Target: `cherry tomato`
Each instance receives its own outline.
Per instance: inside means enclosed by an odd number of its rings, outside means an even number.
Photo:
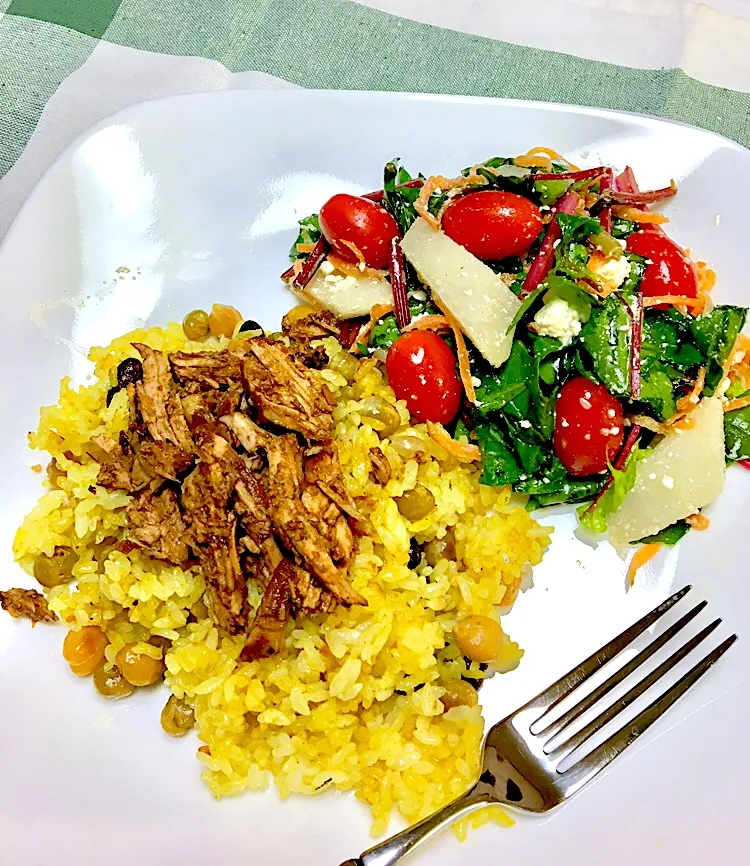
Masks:
[[[386,362],[386,370],[390,384],[398,399],[404,399],[411,414],[416,420],[448,423],[457,415],[463,389],[456,371],[456,360],[449,346],[433,331],[412,331],[401,336],[393,343],[388,352]]]
[[[621,403],[604,386],[596,384],[584,377],[579,377],[569,381],[562,387],[556,403],[553,441],[555,453],[571,475],[586,476],[604,472],[614,460],[622,444],[624,432],[624,420]]]
[[[391,238],[399,236],[398,225],[391,215],[382,207],[367,199],[342,193],[333,196],[321,207],[319,218],[323,234],[337,255],[349,262],[357,262],[357,255],[343,241],[347,241],[357,247],[361,252],[367,265],[372,268],[385,269],[389,266]]]
[[[665,235],[654,231],[639,231],[631,235],[627,240],[627,249],[632,252],[647,259],[650,263],[646,267],[643,279],[640,285],[641,292],[648,297],[675,295],[693,298],[698,296],[698,283],[694,266],[682,249]],[[659,305],[656,309],[666,309],[668,305]]]
[[[447,235],[481,260],[499,260],[511,256],[523,256],[542,230],[542,218],[538,207],[531,201],[517,194],[495,190],[484,190],[464,195],[454,200],[445,210],[442,220],[442,227]]]

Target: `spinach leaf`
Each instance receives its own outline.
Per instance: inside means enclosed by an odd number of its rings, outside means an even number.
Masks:
[[[388,349],[401,333],[396,322],[395,315],[391,313],[385,316],[374,326],[370,336],[370,347],[375,348]],[[409,300],[409,307],[412,318],[420,315],[438,313],[437,309],[426,301],[418,300],[410,295]]]
[[[565,214],[557,214],[556,218],[561,230],[561,238],[555,252],[555,270],[574,279],[587,278],[595,277],[587,268],[589,253],[583,242],[589,235],[601,232],[601,226],[598,219]]]
[[[453,438],[458,441],[470,442],[470,429],[460,417],[456,423]]]
[[[582,329],[580,338],[587,353],[591,360],[596,377],[613,393],[622,396],[628,396],[630,389],[630,343],[632,327],[625,304],[632,303],[632,297],[623,293],[607,297],[602,304],[592,308],[591,317]]]
[[[532,353],[540,364],[550,355],[562,349],[564,347],[559,339],[547,336],[535,336],[532,342]]]
[[[727,460],[731,462],[739,460],[750,459],[750,406],[725,413],[724,418],[725,448]]]
[[[691,324],[691,331],[696,345],[706,358],[708,366],[706,378],[705,395],[710,396],[714,391],[722,376],[722,367],[730,352],[738,335],[745,323],[747,312],[745,308],[728,305],[718,305],[711,312],[694,319]]]
[[[635,483],[638,458],[638,445],[629,454],[622,471],[610,466],[612,482],[593,507],[583,506],[578,512],[580,523],[584,526],[596,532],[603,533],[607,531],[607,518],[620,507],[626,495],[633,487]]]
[[[527,348],[520,340],[515,340],[512,345],[511,354],[499,373],[491,372],[478,369],[475,373],[482,383],[476,388],[477,410],[482,416],[502,408],[510,416],[520,419],[527,418],[530,410],[532,391],[536,378],[534,364]]]
[[[573,281],[557,276],[550,276],[545,283],[550,287],[543,300],[547,304],[557,298],[565,300],[567,304],[576,311],[581,321],[585,323],[590,319],[593,297]]]
[[[675,545],[690,530],[690,526],[684,521],[679,521],[652,535],[630,543],[634,545],[652,543],[659,543],[671,546]]]
[[[619,291],[623,293],[634,293],[639,287],[644,275],[646,267],[645,258],[632,253],[625,253],[624,255],[630,263],[630,271],[620,287]]]
[[[533,185],[535,190],[539,197],[540,204],[544,206],[549,206],[558,201],[570,188],[573,182],[569,180],[552,180],[548,181],[536,181]]]
[[[413,178],[400,164],[400,159],[393,159],[385,165],[383,186],[384,192],[383,205],[391,214],[397,222],[402,233],[405,233],[416,219],[417,215],[413,205],[420,193],[420,187],[401,187]]]
[[[676,403],[674,393],[674,385],[664,366],[660,364],[653,364],[641,379],[641,386],[640,401],[648,404],[656,415],[659,420],[667,420],[676,412]]]
[[[564,467],[557,458],[553,456],[549,468],[534,477],[519,481],[513,488],[519,492],[526,493],[532,495],[538,505],[543,506],[569,502],[581,502],[592,498],[601,486],[601,481],[593,480],[574,479],[568,476]]]
[[[379,321],[372,329],[369,342],[371,348],[381,348],[386,349],[390,347],[400,335],[400,330],[393,314],[389,314]]]
[[[528,476],[533,476],[541,469],[548,457],[548,453],[540,444],[527,441],[516,434],[514,438],[515,449],[521,463],[524,473]]]
[[[299,221],[299,233],[292,246],[289,253],[289,257],[293,261],[301,257],[305,257],[308,254],[298,252],[297,247],[298,244],[315,244],[320,239],[322,232],[320,227],[318,214],[313,214]]]
[[[482,465],[483,471],[480,482],[492,486],[502,486],[516,483],[523,474],[511,450],[497,425],[487,421],[480,421],[476,425],[477,440],[482,453]]]
[[[547,288],[546,282],[543,282],[525,298],[516,314],[507,329],[506,334],[510,333],[524,317],[540,296]]]
[[[685,335],[677,322],[670,317],[664,316],[662,311],[645,310],[643,321],[641,353],[642,365],[646,370],[653,362],[665,362],[683,373],[693,367],[704,363],[705,359],[701,352],[690,342],[684,342],[690,339],[689,333]]]
[[[611,233],[613,237],[620,239],[625,239],[638,229],[637,223],[631,221],[619,218],[614,218],[612,221]]]
[[[559,247],[574,241],[579,241],[591,234],[601,233],[602,229],[600,221],[596,218],[579,216],[561,213],[557,213],[556,218],[561,230],[561,239]]]

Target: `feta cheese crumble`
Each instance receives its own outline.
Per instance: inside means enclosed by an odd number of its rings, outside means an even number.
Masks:
[[[570,345],[575,337],[580,333],[582,326],[579,314],[568,302],[561,298],[554,298],[538,311],[534,319],[535,330],[539,335],[552,337],[560,340],[564,346]]]
[[[627,277],[630,271],[630,262],[624,255],[618,258],[602,256],[600,252],[596,252],[591,255],[588,264],[588,268],[595,273],[602,282],[609,288],[614,290],[620,287]]]

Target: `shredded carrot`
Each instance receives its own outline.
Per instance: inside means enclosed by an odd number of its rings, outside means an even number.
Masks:
[[[360,343],[367,345],[370,333],[379,320],[388,313],[393,312],[394,308],[392,304],[376,304],[371,308],[369,321],[363,327],[357,336],[356,343]]]
[[[298,275],[301,271],[304,265],[303,259],[296,259],[293,264],[292,267],[293,274],[292,279]]]
[[[659,422],[648,416],[636,415],[630,418],[632,424],[636,424],[655,433],[662,435],[666,434],[668,431],[666,424]]]
[[[664,214],[646,211],[627,205],[613,205],[611,209],[613,215],[619,218],[628,220],[643,224],[652,224],[659,225],[668,222],[668,218]]]
[[[704,261],[699,261],[695,263],[696,272],[698,279],[699,290],[701,294],[706,295],[710,294],[714,287],[716,282],[716,274]]]
[[[698,531],[705,531],[710,525],[710,520],[698,511],[696,513],[688,516],[685,520],[692,528]]]
[[[704,303],[703,298],[694,298],[685,296],[673,295],[664,295],[666,296],[646,297],[643,298],[643,307],[650,307],[662,304],[676,305],[682,305],[686,307],[693,308],[701,307]]]
[[[750,406],[750,395],[747,396],[728,401],[724,406],[724,412],[730,412]]]
[[[606,175],[603,173],[592,178],[582,184],[578,189],[579,194],[587,193],[586,192],[601,181]]]
[[[341,243],[351,250],[355,256],[357,260],[358,264],[362,264],[366,266],[366,264],[364,256],[360,249],[353,243],[347,240],[341,239]]]
[[[445,330],[451,330],[451,325],[448,319],[443,315],[434,314],[425,316],[412,320],[408,326],[403,330],[406,332],[417,330],[430,330],[434,331]]]
[[[439,308],[450,325],[456,343],[456,347],[460,377],[467,397],[470,403],[474,404],[476,400],[475,388],[472,379],[470,367],[469,357],[462,332],[458,323],[452,313],[438,303],[437,299],[433,297],[433,301]]]
[[[640,547],[634,554],[628,568],[627,577],[629,586],[633,586],[636,574],[639,569],[653,558],[659,551],[662,545],[659,543],[652,543]]]
[[[429,176],[421,187],[419,196],[414,205],[415,210],[430,226],[436,230],[440,229],[440,217],[442,213],[436,217],[430,213],[428,205],[431,195],[437,190],[459,190],[468,186],[483,185],[487,182],[485,178],[475,173],[473,169],[468,175],[464,175],[454,178],[447,178],[443,176]]]
[[[327,259],[336,269],[348,276],[352,276],[358,278],[367,277],[373,279],[384,279],[387,272],[384,270],[379,270],[367,267],[363,261],[357,264],[347,262],[334,254],[330,254]]]
[[[558,152],[551,148],[541,146],[537,146],[530,149],[525,155],[528,156],[544,155],[548,157],[552,160],[558,160],[564,162],[574,171],[579,171],[580,168]]]
[[[429,436],[441,447],[449,453],[456,457],[462,462],[474,462],[482,458],[479,446],[455,440],[450,435],[440,423],[436,422],[427,421],[426,424]]]
[[[535,167],[542,168],[547,172],[553,172],[553,166],[552,162],[548,157],[540,155],[536,156],[521,155],[514,159],[514,164],[520,167]]]
[[[696,406],[699,401],[702,392],[705,385],[706,373],[706,369],[701,367],[693,387],[689,393],[678,400],[676,406],[679,413],[686,413]]]
[[[312,243],[301,243],[296,245],[296,249],[298,253],[308,253],[312,252],[315,248],[316,244]]]

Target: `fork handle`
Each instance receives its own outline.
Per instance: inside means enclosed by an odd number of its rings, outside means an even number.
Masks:
[[[346,861],[340,866],[390,866],[397,863],[415,847],[452,822],[492,802],[491,798],[486,795],[477,793],[475,789],[471,790],[423,820],[362,853],[359,858]]]

